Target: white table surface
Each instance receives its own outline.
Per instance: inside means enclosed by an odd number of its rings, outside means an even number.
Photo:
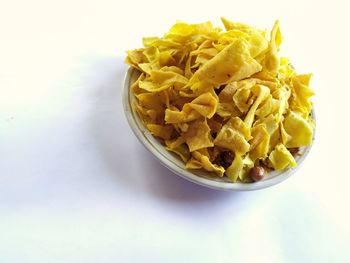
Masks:
[[[1,1],[0,13],[0,262],[269,262],[349,262],[350,225],[349,112],[349,20],[345,1],[219,1],[200,1],[65,1]],[[280,19],[284,40],[281,51],[290,58],[299,73],[313,72],[312,85],[316,92],[317,135],[315,144],[310,154],[297,174],[281,184],[265,190],[241,193],[215,191],[195,185],[176,176],[154,160],[133,135],[124,116],[121,102],[122,82],[127,68],[123,62],[125,50],[139,47],[143,36],[161,35],[178,19],[190,22],[214,21],[218,25],[220,16],[270,29],[275,19]]]

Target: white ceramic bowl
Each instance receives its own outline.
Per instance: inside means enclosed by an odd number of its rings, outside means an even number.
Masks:
[[[129,68],[124,80],[123,102],[125,115],[131,128],[136,136],[148,151],[166,167],[178,175],[194,183],[211,188],[220,190],[243,191],[257,190],[275,185],[283,181],[295,173],[308,154],[311,148],[311,146],[300,148],[301,156],[296,157],[297,166],[281,171],[272,171],[260,181],[251,183],[236,183],[230,182],[227,178],[223,177],[222,178],[211,176],[208,172],[200,170],[187,170],[182,160],[174,154],[166,150],[164,146],[156,139],[154,138],[143,124],[134,108],[132,106],[132,101],[134,97],[130,89],[131,84],[134,83],[139,75],[138,71],[132,68]],[[314,111],[311,112],[315,120]]]

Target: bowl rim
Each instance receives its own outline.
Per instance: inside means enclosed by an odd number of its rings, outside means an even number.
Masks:
[[[278,171],[273,171],[278,173],[274,177],[251,183],[217,181],[202,177],[194,173],[196,170],[188,170],[181,167],[169,159],[170,158],[166,155],[171,153],[166,150],[167,154],[163,153],[155,147],[152,141],[156,140],[142,123],[138,115],[132,107],[131,102],[130,82],[133,75],[138,72],[138,70],[130,66],[125,75],[123,84],[122,101],[125,115],[131,129],[137,138],[146,149],[164,166],[180,177],[192,182],[215,190],[238,191],[249,191],[263,189],[278,184],[291,176],[298,170],[310,151],[315,140],[316,122],[314,104],[311,111],[311,115],[314,121],[314,129],[312,141],[310,145],[305,147],[303,154],[297,160],[297,166],[286,169],[288,170]]]

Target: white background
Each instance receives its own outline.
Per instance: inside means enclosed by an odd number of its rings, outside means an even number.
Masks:
[[[345,1],[308,1],[304,0],[284,1],[176,1],[0,1],[0,262],[279,262],[345,262],[349,260],[350,225],[349,112],[349,8]],[[125,50],[140,47],[142,36],[161,35],[178,19],[190,22],[212,21],[219,26],[219,16],[265,28],[271,28],[275,19],[280,19],[283,37],[282,53],[290,57],[298,72],[303,73],[313,72],[312,86],[316,92],[317,136],[312,151],[297,174],[281,184],[265,190],[244,193],[220,192],[198,186],[177,177],[153,159],[132,134],[124,116],[121,102],[122,82],[127,68],[123,62]]]

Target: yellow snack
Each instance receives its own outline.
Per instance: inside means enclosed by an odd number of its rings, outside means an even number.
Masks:
[[[212,139],[210,135],[210,129],[205,119],[203,120],[199,119],[189,124],[189,126],[187,130],[183,135],[188,146],[190,151],[191,152],[204,148],[210,147],[214,146]]]
[[[227,177],[233,181],[237,181],[238,178],[242,176],[244,165],[241,155],[237,154],[236,155],[231,165],[227,168],[226,173]]]
[[[297,147],[306,146],[310,144],[312,140],[313,130],[313,128],[311,124],[299,114],[296,113],[292,111],[290,111],[283,123],[285,131],[289,136],[288,140],[285,142],[285,146],[289,148],[293,148]]]
[[[196,71],[192,77],[190,83],[202,82],[210,84],[216,87],[220,85],[229,83],[236,80],[240,80],[250,76],[255,73],[261,70],[261,65],[255,60],[251,56],[249,51],[248,46],[243,40],[237,39],[232,43],[227,46],[215,56]]]
[[[281,58],[278,54],[282,39],[278,20],[274,25],[270,33],[241,23],[233,22],[221,17],[224,29],[216,27],[210,22],[195,24],[176,22],[163,37],[149,37],[143,39],[144,48],[128,51],[126,63],[140,72],[140,76],[130,88],[135,96],[133,106],[149,131],[164,142],[166,149],[178,155],[183,161],[187,169],[203,169],[216,176],[226,176],[232,181],[250,182],[249,172],[255,166],[263,165],[275,170],[281,170],[297,165],[292,153],[296,148],[311,145],[314,127],[310,114],[312,107],[311,97],[315,94],[309,86],[311,74],[297,75],[288,58]]]
[[[250,131],[243,121],[238,117],[232,117],[221,129],[214,140],[214,144],[219,147],[226,148],[239,155],[242,155],[248,152],[250,146],[248,142],[250,138]]]
[[[252,137],[253,137],[251,141],[249,141],[250,144],[249,155],[252,161],[256,161],[258,159],[262,159],[262,160],[266,158],[268,154],[270,139],[270,137],[265,124],[259,124],[254,127],[251,130]]]
[[[200,117],[201,115],[205,117],[211,118],[215,113],[217,105],[217,100],[212,94],[208,93],[204,93],[196,98],[190,103],[186,103],[181,111],[176,110],[166,109],[165,114],[165,119],[166,123],[180,123],[192,121]]]
[[[283,144],[278,144],[272,152],[270,153],[269,160],[273,168],[277,170],[282,170],[288,167],[289,166],[295,166],[297,165],[292,155],[288,150]]]
[[[210,162],[208,154],[202,151],[203,152],[198,151],[194,151],[192,154],[192,158],[186,163],[186,168],[191,169],[199,169],[203,168],[209,172],[213,172],[220,177],[222,177],[225,171],[226,170],[222,167],[217,165]]]

